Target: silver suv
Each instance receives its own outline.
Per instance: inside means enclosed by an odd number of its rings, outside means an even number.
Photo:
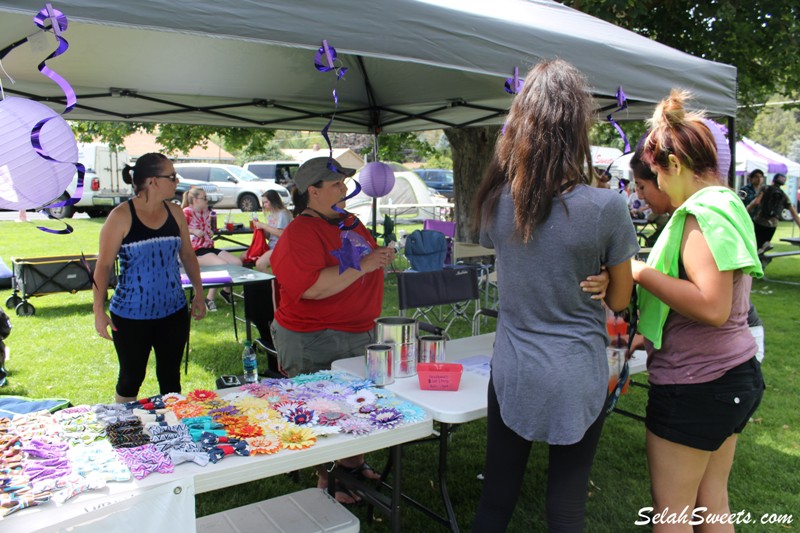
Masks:
[[[261,208],[260,201],[262,194],[268,190],[275,190],[288,208],[292,207],[291,196],[286,188],[269,180],[262,180],[252,173],[236,165],[201,163],[181,163],[173,165],[180,177],[201,182],[207,182],[217,186],[223,198],[215,205],[215,209],[239,209],[243,211],[257,211]]]
[[[276,183],[287,187],[294,182],[294,177],[301,162],[284,160],[285,161],[254,161],[243,164],[243,168],[250,171],[255,174],[261,179],[272,180]]]

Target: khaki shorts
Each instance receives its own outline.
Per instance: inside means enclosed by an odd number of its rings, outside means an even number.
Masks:
[[[289,330],[283,327],[275,319],[271,326],[272,337],[278,353],[278,362],[283,372],[290,377],[305,373],[312,373],[321,370],[329,370],[333,361],[340,359],[365,355],[365,347],[372,342],[374,334],[372,330],[362,333],[352,333],[328,329],[312,332],[297,332]]]

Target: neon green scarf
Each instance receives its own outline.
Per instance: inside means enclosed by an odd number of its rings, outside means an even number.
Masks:
[[[647,260],[647,265],[674,278],[678,278],[680,251],[686,216],[693,215],[697,220],[719,270],[725,271],[742,269],[743,273],[760,278],[764,275],[755,245],[753,224],[740,198],[728,188],[716,186],[701,189],[684,202],[674,213],[655,244]],[[656,349],[661,347],[663,330],[669,311],[668,306],[642,287],[638,286],[638,303],[640,312],[639,331],[651,341]]]

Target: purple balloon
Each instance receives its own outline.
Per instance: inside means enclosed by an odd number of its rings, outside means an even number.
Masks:
[[[0,208],[12,210],[37,208],[59,197],[66,189],[75,173],[75,165],[71,163],[56,163],[41,157],[34,148],[31,141],[31,132],[34,126],[42,120],[52,117],[43,127],[39,138],[43,149],[49,156],[57,160],[74,162],[78,160],[78,150],[75,136],[66,121],[49,107],[35,101],[16,97],[8,97],[0,102]]]
[[[722,127],[712,120],[708,119],[703,120],[710,130],[714,138],[717,150],[718,165],[717,169],[719,175],[724,182],[727,178],[730,167],[732,158],[728,140]]]
[[[395,184],[395,178],[394,173],[390,165],[380,162],[370,162],[361,171],[359,175],[359,181],[362,187],[363,192],[370,197],[375,198],[382,197],[388,194],[393,188]]]

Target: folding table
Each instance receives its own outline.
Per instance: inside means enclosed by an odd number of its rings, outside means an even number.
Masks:
[[[446,481],[447,467],[447,451],[448,439],[453,430],[452,426],[484,418],[487,414],[487,395],[489,375],[487,366],[481,373],[477,367],[474,371],[464,370],[458,391],[439,391],[421,390],[417,376],[395,379],[394,383],[385,387],[399,396],[426,409],[440,426],[439,439],[439,458],[438,473],[440,490],[448,518],[439,516],[406,495],[402,496],[410,503],[455,532],[460,531],[450,499]],[[470,357],[482,355],[492,357],[495,332],[448,341],[445,349],[447,362],[455,362]],[[359,376],[365,376],[365,357],[355,357],[333,361],[332,369],[344,371]],[[646,370],[646,354],[642,351],[637,351],[629,361],[630,375]]]

